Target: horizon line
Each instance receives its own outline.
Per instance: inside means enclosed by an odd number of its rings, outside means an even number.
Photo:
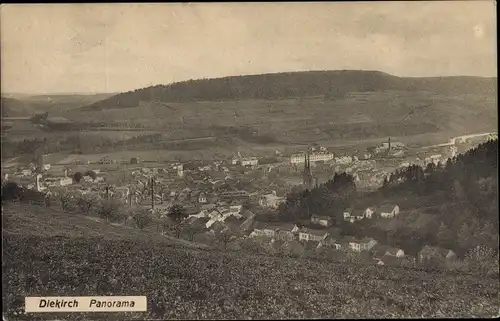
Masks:
[[[423,76],[399,76],[379,70],[346,69],[327,69],[325,70],[307,70],[285,71],[277,72],[255,73],[222,76],[216,77],[205,77],[193,78],[160,84],[153,84],[142,87],[135,87],[132,89],[118,91],[104,92],[77,92],[79,91],[58,92],[0,92],[0,96],[4,97],[4,95],[11,95],[40,96],[53,95],[53,96],[76,95],[89,95],[112,94],[118,94],[151,87],[160,86],[165,86],[190,81],[223,79],[225,78],[236,77],[284,74],[314,72],[331,72],[348,71],[371,72],[376,72],[390,76],[400,78],[457,78],[461,77],[491,79],[498,78],[498,75],[492,76],[460,75]]]

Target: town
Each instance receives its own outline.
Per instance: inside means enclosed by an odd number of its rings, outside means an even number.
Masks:
[[[380,188],[394,170],[416,165],[426,168],[430,164],[443,167],[448,160],[488,140],[497,138],[496,132],[451,138],[448,143],[415,149],[410,149],[400,142],[388,140],[361,152],[337,154],[322,146],[315,145],[300,153],[285,155],[278,150],[270,157],[262,159],[237,153],[233,158],[211,162],[194,161],[185,163],[143,160],[132,156],[128,161],[115,159],[105,156],[96,162],[87,161],[84,155],[72,155],[61,160],[55,155],[40,155],[36,161],[23,168],[14,162],[4,162],[2,170],[3,182],[11,181],[27,188],[44,194],[47,207],[64,196],[75,199],[84,197],[96,200],[111,199],[135,210],[147,211],[158,220],[165,220],[174,206],[181,209],[183,216],[180,226],[190,231],[190,240],[206,244],[215,244],[223,235],[227,235],[225,242],[231,246],[231,241],[250,239],[255,242],[272,244],[276,241],[294,253],[302,254],[308,250],[340,250],[358,253],[363,252],[373,254],[373,264],[415,263],[415,258],[405,254],[403,250],[386,245],[370,237],[356,237],[340,232],[340,223],[331,224],[337,218],[314,212],[309,221],[281,222],[276,219],[280,206],[286,202],[287,195],[298,188],[309,189],[331,179],[335,173],[346,173],[352,176],[358,190],[367,190]],[[343,224],[357,224],[361,222],[387,220],[403,215],[405,209],[396,204],[376,203],[364,208],[345,207],[342,211]],[[446,253],[445,257],[453,256],[453,251],[437,250],[430,247],[423,250],[432,253]]]

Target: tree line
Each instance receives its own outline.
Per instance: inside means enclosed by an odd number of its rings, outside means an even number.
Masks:
[[[432,232],[427,230],[425,234],[416,235],[412,231],[401,229],[402,236],[398,239],[414,240],[423,243],[432,243],[453,250],[459,254],[464,255],[469,251],[479,246],[485,246],[493,249],[498,248],[499,220],[497,184],[498,152],[498,140],[491,140],[449,160],[444,164],[429,163],[425,169],[417,165],[412,165],[404,169],[397,170],[384,181],[381,191],[385,197],[391,197],[397,195],[416,195],[413,197],[427,197],[432,196],[438,199],[441,205],[437,211],[439,220],[438,229]]]

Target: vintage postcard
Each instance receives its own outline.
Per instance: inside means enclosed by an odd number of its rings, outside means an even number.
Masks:
[[[165,320],[494,317],[499,315],[499,273],[498,146],[496,5],[494,1],[381,1],[361,2],[86,4],[1,4],[1,131],[3,320]]]

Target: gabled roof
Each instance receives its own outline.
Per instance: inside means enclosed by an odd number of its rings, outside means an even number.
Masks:
[[[385,255],[380,258],[380,259],[384,264],[385,265],[394,265],[399,264],[400,260],[397,257],[389,255]]]
[[[402,249],[391,247],[390,247],[386,250],[386,254],[387,253],[391,255],[395,255],[394,256],[398,253],[397,252],[401,250]]]
[[[397,204],[392,204],[394,205],[383,205],[378,208],[378,212],[381,212],[388,213],[392,212],[396,205]]]
[[[454,254],[454,252],[448,249],[443,248],[439,247],[426,245],[422,249],[420,253],[425,255],[434,256],[432,255],[446,257],[450,252]]]
[[[375,241],[373,238],[365,237],[360,240],[362,243],[367,243],[371,241]]]

